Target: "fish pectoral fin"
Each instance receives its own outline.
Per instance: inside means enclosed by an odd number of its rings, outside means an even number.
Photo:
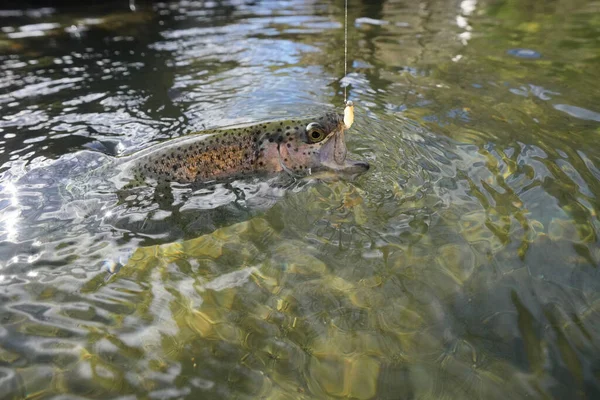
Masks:
[[[168,209],[173,204],[174,200],[173,191],[171,186],[169,182],[163,181],[159,181],[154,188],[154,193],[153,197],[154,201],[158,204],[161,209]]]

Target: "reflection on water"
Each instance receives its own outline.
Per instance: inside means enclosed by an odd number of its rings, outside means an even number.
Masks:
[[[0,316],[0,392],[8,398],[52,398],[68,393],[79,398],[333,398],[597,398],[600,394],[600,279],[599,275],[600,121],[597,101],[599,8],[597,1],[349,1],[349,75],[343,78],[343,1],[189,1],[126,5],[60,9],[0,9]],[[348,138],[350,152],[372,164],[371,171],[357,179],[278,184],[256,180],[199,189],[175,187],[173,200],[160,203],[143,194],[122,199],[108,184],[101,168],[115,155],[129,154],[152,143],[200,129],[317,112],[328,106],[342,106],[344,84],[356,106],[356,119]]]

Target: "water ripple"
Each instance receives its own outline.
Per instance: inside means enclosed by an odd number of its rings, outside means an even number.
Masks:
[[[593,5],[557,3],[415,2],[371,2],[349,7],[349,73],[344,77],[343,3],[317,0],[306,2],[179,1],[136,6],[135,12],[108,8],[0,10],[0,217],[0,391],[14,397],[67,398],[274,397],[435,398],[537,398],[598,397],[597,369],[599,328],[600,160],[596,104],[598,76]],[[205,128],[313,113],[341,106],[345,87],[356,108],[355,122],[347,137],[350,157],[369,160],[371,170],[354,180],[314,177],[306,182],[252,180],[198,189],[174,186],[172,204],[160,204],[144,189],[119,197],[105,166],[113,156],[131,153],[155,142]]]

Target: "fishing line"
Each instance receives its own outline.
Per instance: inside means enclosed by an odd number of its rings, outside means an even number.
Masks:
[[[344,30],[345,28],[344,35],[345,35],[344,40],[344,78],[346,77],[347,73],[347,44],[348,40],[347,27],[348,24],[347,19],[348,0],[345,0],[345,15]],[[345,85],[344,88],[344,102],[346,105],[347,99],[347,85]]]

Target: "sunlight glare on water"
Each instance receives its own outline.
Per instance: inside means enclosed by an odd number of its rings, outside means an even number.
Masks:
[[[493,399],[598,398],[600,394],[600,219],[600,107],[598,103],[600,2],[591,0],[348,1],[348,74],[344,76],[344,0],[109,2],[102,6],[57,4],[55,8],[1,7],[0,21],[0,397],[11,399],[95,398],[312,399]],[[355,107],[354,124],[346,136],[350,158],[369,161],[371,170],[351,180],[323,175],[308,181],[254,179],[198,188],[174,184],[172,199],[156,199],[146,190],[124,196],[113,183],[122,171],[109,167],[115,157],[130,154],[158,142],[208,128],[301,116],[343,106],[345,86]]]

